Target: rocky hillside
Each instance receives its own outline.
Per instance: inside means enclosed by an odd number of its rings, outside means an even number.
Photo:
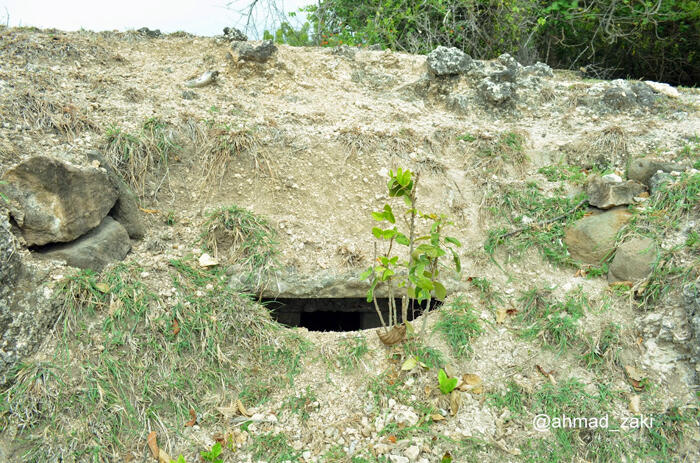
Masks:
[[[144,32],[104,33],[0,29],[0,390],[0,461],[210,461],[238,462],[699,461],[698,382],[700,375],[700,206],[700,91],[652,82],[595,80],[542,65],[523,66],[507,54],[485,62],[441,46],[427,57],[356,48],[298,48],[237,40]],[[372,214],[391,204],[399,230],[408,230],[403,201],[389,194],[386,181],[400,168],[412,170],[418,211],[414,236],[429,235],[437,219],[461,262],[461,272],[443,271],[446,296],[434,309],[413,321],[395,344],[385,345],[376,334],[383,330],[309,331],[323,314],[341,319],[342,301],[365,297],[369,284],[360,274],[388,249],[372,230],[378,223]],[[258,298],[308,298],[287,324]],[[389,295],[385,284],[376,295]]]

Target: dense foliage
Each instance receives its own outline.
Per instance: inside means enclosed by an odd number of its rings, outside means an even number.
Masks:
[[[310,36],[304,32],[302,41],[288,30],[276,34],[277,41],[290,43],[307,41],[326,46],[379,44],[383,47],[414,53],[427,53],[439,45],[458,47],[475,58],[490,59],[506,51],[527,65],[540,59],[555,67],[577,69],[585,67],[589,74],[602,78],[627,77],[650,79],[692,86],[700,79],[700,2],[687,0],[458,0],[322,0],[306,9],[312,30]]]

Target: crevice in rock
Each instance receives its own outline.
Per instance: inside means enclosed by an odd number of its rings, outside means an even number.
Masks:
[[[311,331],[352,331],[380,327],[381,323],[373,304],[367,302],[365,298],[264,298],[260,301],[269,309],[272,315],[278,322],[290,326],[299,326],[304,327]],[[408,312],[408,320],[411,321],[426,309],[427,301],[423,301],[421,305],[416,305],[415,310]],[[384,320],[388,323],[388,298],[380,298],[378,303],[383,313]],[[440,305],[439,301],[432,299],[429,310],[433,310]],[[399,318],[401,300],[396,300],[399,307]]]

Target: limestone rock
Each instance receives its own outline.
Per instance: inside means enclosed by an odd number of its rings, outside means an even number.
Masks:
[[[48,243],[72,241],[100,224],[117,200],[118,190],[104,170],[93,167],[78,167],[46,156],[37,156],[24,161],[6,172],[3,178],[7,183],[0,187],[11,201],[11,215],[18,225],[28,246],[43,245]]]
[[[520,72],[524,75],[532,75],[542,77],[554,77],[554,73],[551,67],[546,64],[541,62],[537,62],[536,64],[524,67]]]
[[[647,84],[640,82],[630,82],[621,79],[617,79],[612,81],[608,87],[603,91],[602,100],[605,105],[617,110],[628,109],[637,106],[651,107],[657,101],[658,97],[654,92]]]
[[[507,53],[502,53],[498,58],[498,62],[510,70],[518,71],[522,67],[514,57]]]
[[[467,72],[471,68],[472,62],[472,58],[457,48],[451,47],[438,46],[427,56],[426,63],[428,69],[433,75],[438,76],[453,75]]]
[[[671,98],[679,98],[680,94],[677,89],[673,87],[666,83],[661,83],[653,81],[648,80],[643,82],[648,85],[654,92],[662,94]]]
[[[226,39],[230,41],[247,41],[248,37],[242,32],[238,29],[234,27],[224,27],[223,32]]]
[[[11,231],[7,213],[0,207],[0,298],[5,290],[9,289],[10,285],[16,280],[21,267],[21,263],[18,250],[18,243]],[[0,197],[0,202],[3,201]]]
[[[572,257],[584,263],[593,264],[598,264],[613,251],[617,233],[631,218],[632,214],[624,208],[615,208],[601,213],[582,218],[567,229],[564,241]]]
[[[693,334],[693,338],[689,344],[693,359],[696,364],[696,368],[700,368],[700,280],[696,280],[695,282],[687,285],[683,288],[684,305],[688,323]]]
[[[620,245],[617,249],[613,260],[609,268],[608,279],[609,282],[622,281],[636,281],[646,278],[650,273],[652,269],[652,264],[657,260],[657,248],[655,242],[649,238],[644,237],[640,238],[634,238]]]
[[[131,243],[127,232],[124,227],[110,217],[105,217],[100,226],[70,243],[56,245],[37,251],[37,255],[52,259],[63,260],[70,266],[84,269],[89,268],[99,273],[108,263],[123,260],[131,248]]]
[[[661,171],[662,172],[657,172],[650,178],[649,183],[649,189],[651,194],[655,193],[665,185],[673,182],[674,178],[672,174]]]
[[[654,158],[639,158],[631,161],[627,170],[627,176],[628,178],[649,186],[651,177],[658,171],[666,172],[683,171],[684,167],[678,164],[673,163]]]
[[[481,81],[477,88],[480,95],[487,101],[494,104],[499,105],[503,104],[515,98],[516,96],[516,86],[514,83],[506,81],[500,82],[496,82],[490,78],[487,77]]]
[[[45,340],[61,311],[61,298],[56,296],[52,289],[46,285],[47,275],[45,270],[32,264],[25,264],[27,267],[16,284],[21,286],[22,290],[11,291],[6,297],[0,296],[0,387],[11,383],[14,377],[11,373],[18,364],[28,356],[34,353],[41,342]]]
[[[90,161],[99,161],[100,167],[104,168],[113,184],[117,186],[119,196],[109,214],[124,227],[132,239],[140,239],[144,237],[145,233],[145,227],[139,209],[139,203],[137,197],[114,169],[98,151],[91,151],[86,154]]]
[[[253,61],[262,63],[267,61],[277,49],[272,40],[266,40],[257,46],[247,42],[237,41],[232,43],[232,50],[237,53],[238,60]]]
[[[632,180],[616,182],[613,177],[603,178],[595,176],[590,179],[586,184],[586,193],[589,197],[589,205],[604,209],[609,209],[616,206],[626,205],[634,203],[634,197],[645,191],[645,187],[641,184]]]

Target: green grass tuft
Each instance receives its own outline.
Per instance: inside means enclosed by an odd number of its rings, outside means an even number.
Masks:
[[[441,333],[443,337],[456,356],[461,357],[466,356],[472,352],[471,341],[483,332],[479,322],[479,318],[474,312],[473,306],[468,302],[464,296],[459,296],[449,304],[440,309],[440,319],[435,325],[434,329]]]

